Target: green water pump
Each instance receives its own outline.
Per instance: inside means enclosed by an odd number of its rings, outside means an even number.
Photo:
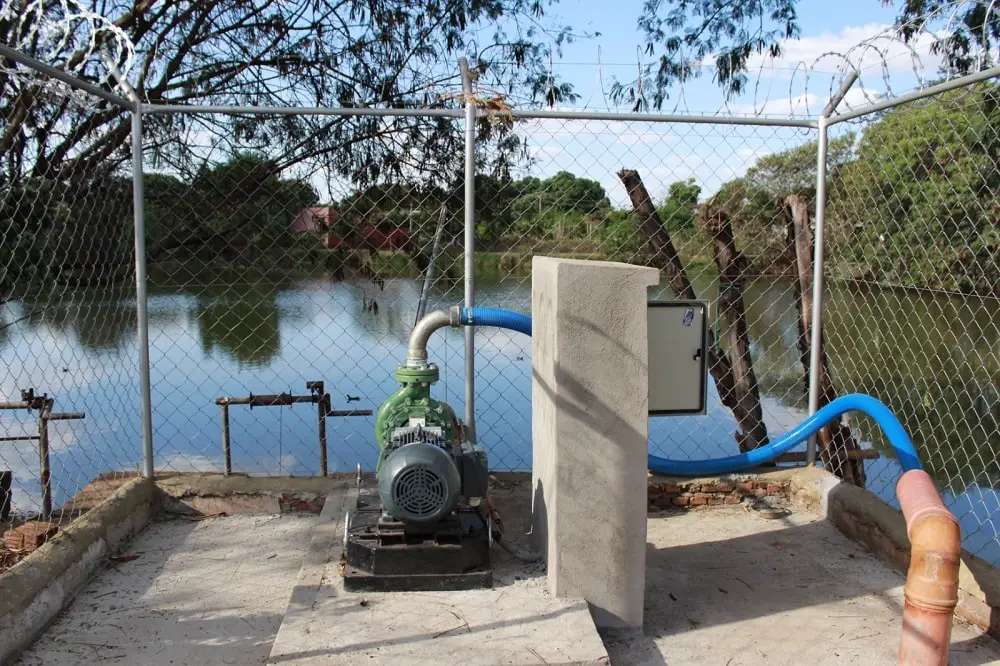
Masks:
[[[435,364],[423,362],[418,364],[407,363],[397,367],[395,377],[401,386],[385,400],[376,414],[375,433],[380,452],[377,468],[378,487],[385,521],[398,521],[415,530],[432,529],[462,506],[478,508],[488,493],[488,462],[485,449],[466,440],[465,430],[450,405],[432,398],[430,388],[439,378],[439,370]]]

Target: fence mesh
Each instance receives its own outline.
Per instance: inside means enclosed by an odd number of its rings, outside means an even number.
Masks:
[[[28,519],[38,519],[59,528],[108,497],[118,485],[141,469],[140,427],[132,214],[132,178],[124,167],[129,153],[102,149],[110,133],[128,129],[129,114],[83,93],[45,84],[38,76],[14,77],[4,73],[5,91],[0,107],[4,137],[0,147],[0,363],[0,532],[7,533],[0,545],[0,572],[13,565],[52,531],[20,527]],[[87,119],[102,118],[102,122],[87,126]],[[100,169],[89,167],[99,154]]]
[[[203,114],[145,116],[145,203],[154,442],[157,470],[311,475],[321,473],[318,394],[329,393],[333,410],[375,410],[396,387],[393,369],[403,359],[429,264],[436,268],[427,310],[460,303],[463,277],[462,121],[446,118],[320,120],[304,115],[265,117]],[[659,267],[664,278],[650,296],[706,299],[712,316],[712,374],[707,415],[650,420],[650,451],[671,458],[710,459],[771,440],[802,420],[807,411],[808,322],[817,148],[815,130],[788,127],[594,120],[502,120],[480,119],[476,184],[476,303],[528,311],[532,255],[625,261]],[[866,392],[888,404],[907,428],[962,526],[967,549],[1000,564],[996,517],[1000,406],[1000,242],[996,204],[1000,175],[995,84],[980,84],[832,128],[829,141],[823,395]],[[142,464],[135,317],[131,187],[124,142],[100,160],[102,170],[58,171],[87,158],[108,132],[127,135],[128,115],[102,102],[61,104],[59,89],[0,107],[17,140],[4,145],[1,191],[3,400],[34,407],[3,411],[0,472],[13,500],[4,528],[48,513],[39,450],[38,428],[41,394],[54,399],[53,412],[84,412],[86,418],[46,422],[51,470],[51,521],[61,525],[109,493]],[[498,329],[476,331],[477,431],[497,471],[531,468],[530,340]],[[878,429],[861,417],[834,426],[821,443],[824,465],[892,502],[899,469]],[[327,417],[328,472],[374,467],[373,416]],[[432,337],[429,352],[443,372],[434,394],[465,412],[462,331],[444,330]],[[291,136],[342,136],[361,145],[359,161],[345,163],[331,147],[305,143],[294,161],[272,147],[279,132],[283,146]],[[90,135],[42,129],[72,126],[96,113],[102,121]],[[437,136],[432,159],[417,146],[427,134]],[[229,462],[223,444],[223,411],[228,412]]]
[[[995,489],[1000,478],[1000,274],[1000,230],[996,206],[1000,177],[997,93],[995,81],[937,95],[864,120],[862,125],[836,126],[837,141],[856,134],[850,157],[830,174],[829,190],[825,331],[838,391],[870,393],[887,404],[912,436],[925,463],[960,522],[966,549],[995,563],[1000,562],[1000,503]],[[894,485],[899,473],[890,459],[868,461],[869,487],[887,501],[895,502]],[[877,427],[861,418],[856,427],[884,454],[889,450]]]
[[[222,437],[223,411],[215,402],[227,396],[231,470],[245,473],[312,475],[321,473],[318,404],[311,402],[260,407],[260,395],[312,396],[306,383],[322,381],[334,411],[375,410],[396,387],[394,368],[405,359],[406,342],[415,320],[422,283],[417,279],[437,249],[429,309],[460,302],[463,228],[460,153],[456,153],[448,175],[407,164],[406,175],[347,178],[333,159],[306,160],[284,169],[255,143],[258,135],[227,134],[229,129],[251,123],[259,130],[296,123],[326,122],[308,117],[267,116],[226,118],[206,113],[188,121],[195,130],[185,139],[182,154],[148,153],[145,179],[152,392],[158,470],[222,472],[226,467]],[[374,440],[374,416],[327,417],[328,472],[374,468],[378,453]],[[432,352],[443,370],[439,391],[460,410],[463,372],[461,334],[443,332],[433,340]],[[430,118],[391,120],[340,118],[337,131],[372,142],[440,123]],[[170,116],[150,116],[146,127],[150,136],[175,120]],[[444,129],[460,139],[461,126],[448,118]],[[258,396],[257,406],[239,404],[238,399]]]

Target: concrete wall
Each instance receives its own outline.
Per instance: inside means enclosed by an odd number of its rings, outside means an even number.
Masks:
[[[647,287],[659,283],[658,270],[624,264],[534,257],[533,264],[532,308],[533,418],[533,533],[546,556],[549,587],[553,594],[587,599],[597,625],[641,627],[643,618],[645,555],[648,406]]]
[[[95,569],[145,526],[151,514],[153,501],[153,484],[142,478],[127,483],[104,503],[75,520],[28,557],[0,577],[0,664],[9,663],[39,635],[86,583]]]

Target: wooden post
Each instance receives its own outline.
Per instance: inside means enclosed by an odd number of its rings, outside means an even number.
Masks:
[[[221,409],[222,431],[222,439],[224,462],[224,475],[228,476],[232,473],[231,450],[230,424],[229,415],[229,402],[226,400],[220,403]]]
[[[812,307],[813,239],[809,223],[808,201],[801,195],[794,194],[785,198],[784,205],[788,243],[794,248],[797,277],[793,288],[798,309],[798,348],[805,375],[806,391],[808,387],[810,364],[810,343]],[[844,426],[839,420],[834,420],[821,429],[818,435],[821,459],[828,470],[843,480],[864,488],[866,479],[863,459],[856,453],[860,448],[849,427]],[[819,409],[838,397],[827,366],[822,331],[820,331],[819,374]]]
[[[318,427],[320,463],[320,476],[325,478],[328,474],[328,458],[327,443],[326,420],[331,404],[331,398],[329,393],[324,393],[320,398],[318,402]]]
[[[0,471],[0,522],[8,522],[10,515],[12,500],[11,488],[12,484],[12,471]]]
[[[51,474],[48,431],[49,419],[54,402],[51,398],[43,402],[38,421],[39,435],[39,452],[42,516],[44,520],[50,520],[52,513]]]
[[[729,358],[718,346],[714,334],[710,330],[707,359],[709,370],[714,380],[722,402],[733,413],[741,432],[735,435],[741,451],[766,444],[768,440],[755,380],[752,389],[747,380],[738,381]],[[663,224],[637,171],[624,168],[617,173],[628,193],[639,221],[640,227],[654,251],[654,265],[664,272],[671,287],[678,299],[694,301],[697,297],[669,234]]]
[[[712,236],[715,262],[719,271],[719,282],[718,315],[722,324],[720,335],[725,337],[733,381],[732,396],[745,420],[740,422],[744,432],[736,436],[742,452],[765,446],[768,442],[767,430],[764,423],[758,384],[753,368],[743,299],[746,258],[737,250],[729,216],[721,210],[714,210],[704,217],[704,227]]]

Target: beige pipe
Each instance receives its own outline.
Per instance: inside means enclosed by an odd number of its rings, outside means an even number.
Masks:
[[[905,598],[899,654],[899,664],[907,666],[947,666],[954,609],[958,598],[958,577],[961,549],[960,527],[953,514],[946,508],[929,475],[921,470],[912,470],[903,474],[897,484],[896,491],[906,522],[911,548],[910,562],[904,592]]]

